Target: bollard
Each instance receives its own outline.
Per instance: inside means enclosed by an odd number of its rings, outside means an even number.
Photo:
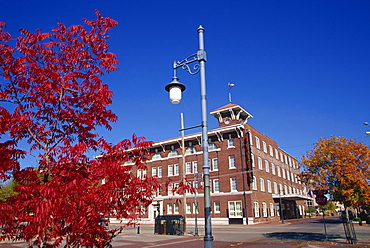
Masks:
[[[140,234],[140,224],[138,224],[137,227],[137,233],[135,234]]]

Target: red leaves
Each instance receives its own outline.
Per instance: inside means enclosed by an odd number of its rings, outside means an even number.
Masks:
[[[0,239],[9,238],[22,239],[41,246],[46,242],[53,243],[56,247],[65,237],[69,246],[85,245],[90,246],[103,247],[111,235],[99,224],[100,216],[136,219],[142,215],[141,207],[149,205],[158,186],[155,179],[144,176],[139,178],[132,173],[133,166],[145,169],[144,163],[149,154],[147,149],[152,143],[133,134],[132,140],[124,140],[115,145],[108,143],[94,132],[99,125],[111,130],[110,122],[117,121],[117,116],[108,108],[113,94],[100,78],[103,74],[117,69],[116,55],[108,51],[107,39],[110,29],[118,24],[115,20],[102,16],[97,10],[97,19],[93,21],[84,20],[85,25],[76,25],[67,27],[59,21],[51,33],[43,33],[40,29],[33,33],[22,28],[16,44],[13,48],[5,43],[10,40],[10,35],[2,30],[6,25],[0,22],[0,73],[5,80],[0,83],[0,102],[14,105],[8,109],[0,106],[0,135],[8,135],[12,141],[0,143],[0,179],[7,179],[10,175],[20,185],[14,188],[18,193],[0,202]],[[18,160],[25,152],[16,149],[16,142],[25,139],[30,145],[29,151],[38,152],[38,168],[27,168],[20,170]],[[92,150],[101,155],[95,159],[91,159],[86,154]],[[124,165],[130,161],[129,167]]]

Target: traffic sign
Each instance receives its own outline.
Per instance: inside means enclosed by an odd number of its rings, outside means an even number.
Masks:
[[[317,204],[321,206],[324,206],[327,202],[327,198],[323,195],[317,195],[315,199]]]

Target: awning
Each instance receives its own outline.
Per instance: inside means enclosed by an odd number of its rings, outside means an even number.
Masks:
[[[279,198],[293,201],[304,200],[314,200],[314,198],[307,196],[295,194],[282,195],[274,194],[272,195],[273,199],[281,199]]]

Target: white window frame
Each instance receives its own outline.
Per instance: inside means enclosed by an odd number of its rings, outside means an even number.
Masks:
[[[230,180],[230,191],[232,192],[236,192],[237,190],[237,181],[236,177],[231,177]]]
[[[267,218],[268,216],[267,209],[267,205],[264,201],[262,204],[262,216],[263,218]]]
[[[263,170],[263,168],[262,159],[259,157],[257,158],[258,162],[258,168],[259,170]]]
[[[257,180],[256,176],[253,176],[252,189],[253,190],[258,190],[257,184]]]
[[[158,178],[162,178],[162,172],[163,174],[162,170],[162,166],[159,166],[158,169]]]
[[[276,172],[274,163],[271,163],[271,173],[274,175],[276,175]]]
[[[255,168],[255,165],[254,154],[251,154],[252,166],[252,168]]]
[[[255,218],[259,218],[260,217],[259,210],[259,203],[258,202],[254,202],[253,204],[254,212],[254,216]]]
[[[270,171],[269,164],[268,160],[265,160],[265,171],[269,173]]]
[[[235,143],[233,138],[229,138],[228,141],[228,148],[234,148],[235,147]]]
[[[167,214],[172,214],[172,204],[167,204]]]
[[[214,193],[219,193],[220,191],[220,180],[218,179],[214,179],[213,182],[213,189]]]
[[[174,214],[179,214],[179,204],[178,203],[174,203]]]
[[[212,161],[212,170],[214,171],[218,171],[219,167],[218,160],[218,158],[213,158]]]
[[[193,161],[192,164],[193,169],[193,173],[198,173],[198,162],[197,161]]]
[[[268,193],[272,193],[271,181],[269,180],[267,180],[267,191]]]
[[[173,167],[173,165],[168,165],[168,176],[170,177],[174,175],[173,172],[174,172]]]
[[[273,149],[271,145],[269,145],[269,153],[271,157],[275,156],[273,154]]]
[[[262,141],[263,152],[266,153],[267,153],[267,146],[265,141]]]
[[[174,176],[178,176],[179,174],[179,164],[174,164]]]
[[[221,211],[220,202],[214,202],[214,213],[220,213]]]
[[[258,137],[256,136],[255,135],[256,144],[256,148],[259,149],[260,149],[260,141]]]
[[[192,174],[192,166],[191,162],[186,162],[186,174]]]
[[[243,216],[242,201],[228,201],[229,217],[230,218],[242,218]]]
[[[191,203],[186,203],[186,214],[191,214]]]
[[[157,176],[157,167],[152,167],[152,177]]]
[[[269,203],[270,207],[270,216],[273,217],[275,216],[275,212],[274,209],[275,211],[274,204],[273,203]]]
[[[262,178],[259,179],[260,185],[260,191],[265,192],[265,186],[264,179]]]
[[[276,182],[273,182],[274,194],[279,194],[278,191],[278,187]]]
[[[229,155],[228,157],[229,165],[229,169],[236,169],[236,162],[235,155]]]

